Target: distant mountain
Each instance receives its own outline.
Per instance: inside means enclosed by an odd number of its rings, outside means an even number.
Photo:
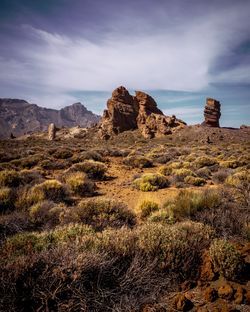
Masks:
[[[16,99],[0,98],[0,138],[4,138],[9,137],[11,133],[16,136],[46,130],[50,123],[54,123],[58,127],[73,127],[78,125],[82,127],[89,127],[99,121],[100,117],[89,111],[87,109],[82,103],[76,103],[59,110],[40,107],[35,104],[31,104],[24,100]]]

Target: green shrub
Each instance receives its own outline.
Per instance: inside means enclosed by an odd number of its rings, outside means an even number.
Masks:
[[[168,211],[165,210],[167,209],[159,209],[159,210],[152,212],[148,218],[149,221],[152,222],[160,222],[164,223],[162,222],[172,223],[172,220],[170,216]]]
[[[172,170],[172,174],[176,175],[177,176],[183,177],[183,178],[187,176],[195,176],[195,173],[189,169],[183,168],[179,168],[181,169],[176,169]]]
[[[2,252],[5,256],[7,258],[11,259],[15,259],[15,257],[32,254],[33,253],[39,252],[48,248],[52,241],[51,242],[51,237],[37,233],[26,232],[24,233],[17,234],[11,237],[6,240],[3,246]]]
[[[184,222],[176,225],[172,225],[155,223],[151,223],[145,224],[138,228],[137,233],[139,250],[149,257],[156,258],[159,266],[162,270],[166,270],[172,272],[177,272],[185,277],[189,276],[193,276],[197,274],[197,269],[200,263],[202,250],[209,245],[210,239],[213,235],[213,231],[208,227],[202,224],[193,222]]]
[[[159,210],[159,205],[156,203],[152,201],[146,200],[142,202],[139,207],[140,213],[141,218],[147,218],[151,213],[156,211]]]
[[[13,192],[10,188],[6,187],[2,187],[4,188],[0,188],[0,213],[3,213],[7,211],[13,210],[14,206],[14,197]]]
[[[194,164],[197,168],[201,168],[207,166],[212,166],[218,163],[216,159],[205,156],[201,156],[195,159]]]
[[[113,227],[117,228],[123,226],[123,225],[132,226],[135,224],[135,217],[134,213],[127,208],[127,206],[121,203],[106,199],[93,199],[91,200],[82,200],[74,210],[72,210],[72,213],[76,219],[86,224],[93,226],[97,230],[102,230],[106,227]]]
[[[135,155],[130,156],[126,157],[123,161],[124,164],[133,168],[148,168],[153,166],[153,164],[151,160],[143,156]]]
[[[198,211],[205,209],[211,209],[220,205],[221,201],[220,195],[216,192],[210,191],[201,191],[199,192],[195,191],[191,191],[183,190],[178,193],[176,197],[168,201],[163,206],[168,210],[170,218],[177,219],[185,217],[189,217],[193,215]]]
[[[46,200],[50,200],[55,202],[59,202],[64,200],[66,196],[65,188],[64,188],[63,184],[56,180],[48,180],[40,184],[36,185],[29,191],[27,200],[32,204],[32,203],[36,203],[40,201]]]
[[[232,244],[225,240],[221,239],[219,240],[214,240],[209,249],[210,255],[214,266],[217,271],[226,278],[234,280],[240,277],[243,271],[244,267],[244,262],[242,257],[240,254]]]
[[[187,176],[184,178],[184,182],[191,185],[197,186],[201,186],[205,184],[206,184],[206,180],[202,178],[191,176]]]
[[[76,172],[71,174],[70,174],[65,178],[66,182],[70,189],[73,194],[82,196],[87,195],[93,195],[96,189],[96,184],[88,179],[86,174],[82,172]]]
[[[50,232],[53,237],[54,242],[57,244],[63,243],[64,242],[68,242],[69,240],[73,241],[77,239],[80,241],[87,238],[89,235],[91,239],[93,237],[91,236],[95,233],[93,228],[91,226],[84,224],[71,223],[63,226],[59,226],[54,229],[54,230]]]
[[[14,170],[2,170],[4,171],[0,171],[0,186],[13,187],[18,187],[21,182],[20,176],[18,172]]]
[[[242,161],[235,159],[233,160],[228,160],[220,162],[220,166],[226,168],[235,169],[239,167],[241,167],[247,164],[247,162]]]
[[[159,169],[159,173],[163,175],[167,176],[172,174],[173,169],[172,167],[168,165],[163,165],[165,166],[161,166]]]
[[[162,188],[169,186],[169,182],[167,178],[165,176],[158,174],[145,174],[140,177],[141,178],[136,179],[133,183],[135,187],[141,191],[145,192],[150,191],[155,191]]]

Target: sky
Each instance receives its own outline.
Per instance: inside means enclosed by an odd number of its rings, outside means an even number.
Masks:
[[[250,124],[250,0],[122,0],[0,0],[0,97],[20,98],[39,105],[52,108],[60,108],[80,101],[89,109],[96,113],[101,114],[111,93],[116,87],[123,85],[133,94],[135,90],[142,90],[153,96],[161,110],[167,115],[173,114],[190,124],[203,122],[203,113],[206,97],[213,97],[220,101],[222,106],[221,126],[238,127],[242,124]]]

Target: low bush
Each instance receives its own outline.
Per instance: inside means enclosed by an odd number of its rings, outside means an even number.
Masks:
[[[28,196],[27,201],[31,203],[31,204],[36,203],[40,201],[46,200],[50,200],[56,202],[60,202],[65,200],[66,198],[66,194],[65,189],[63,184],[56,180],[48,180],[40,184],[33,186],[28,193]]]
[[[21,180],[20,176],[18,172],[14,170],[2,170],[4,171],[0,171],[0,186],[12,187],[16,187],[20,185],[21,181]]]
[[[165,176],[158,174],[145,174],[138,178],[133,182],[133,183],[135,187],[141,191],[145,192],[150,191],[155,191],[162,188],[169,186],[169,181]]]
[[[82,222],[89,225],[93,226],[96,230],[100,231],[107,227],[112,227],[117,228],[121,227],[125,225],[129,226],[133,226],[135,223],[135,217],[134,213],[127,208],[127,206],[121,203],[106,199],[101,199],[97,200],[93,199],[91,200],[83,200],[79,203],[77,207],[69,211],[69,214],[79,222]]]
[[[240,277],[243,271],[244,267],[244,262],[242,257],[240,254],[232,244],[227,241],[223,239],[219,239],[221,240],[214,240],[211,245],[209,250],[212,261],[215,268],[218,272],[226,278],[234,280]]]
[[[29,169],[30,169],[35,166],[38,165],[41,160],[41,156],[36,155],[32,155],[34,156],[30,156],[22,159],[21,160],[20,164],[22,168]]]
[[[39,226],[43,225],[46,228],[50,228],[60,224],[61,215],[65,213],[66,211],[66,207],[62,204],[57,204],[51,201],[44,200],[46,201],[39,202],[30,207],[29,212],[29,216],[31,221],[37,225],[35,226]]]
[[[206,180],[202,178],[198,177],[191,176],[187,176],[184,178],[184,182],[191,185],[196,186],[202,186],[206,184]]]
[[[194,163],[195,167],[200,168],[208,166],[212,166],[218,163],[216,159],[209,157],[205,156],[201,156],[197,158],[194,161]]]
[[[1,188],[0,189],[0,213],[3,213],[8,212],[14,209],[14,194],[11,188],[5,187]]]
[[[212,179],[215,183],[223,184],[226,180],[230,174],[230,171],[226,169],[221,169],[219,170],[213,174]]]
[[[71,150],[65,149],[58,149],[60,150],[56,150],[53,154],[53,157],[57,159],[67,159],[71,157],[72,157],[73,154]]]
[[[70,189],[70,190],[74,195],[85,196],[90,196],[94,194],[96,189],[96,186],[94,182],[90,181],[85,173],[81,172],[76,172],[69,174],[65,179],[66,183]]]
[[[146,200],[142,202],[139,207],[140,215],[143,219],[148,217],[154,212],[159,210],[159,205],[152,201]]]
[[[123,162],[125,165],[134,168],[148,168],[153,166],[153,162],[150,159],[143,156],[135,155],[131,155],[133,156],[129,156],[124,159]]]
[[[73,165],[66,173],[74,172],[77,171],[86,173],[89,178],[94,179],[101,180],[105,179],[106,176],[105,176],[107,169],[107,167],[102,163],[97,161],[91,160],[85,160],[84,162],[78,163]]]
[[[164,204],[164,207],[169,211],[169,217],[175,219],[179,219],[185,217],[190,217],[194,215],[199,211],[206,209],[211,209],[220,205],[221,201],[220,195],[216,192],[212,191],[195,191],[181,190],[175,198],[171,199]]]
[[[138,228],[137,232],[138,242],[138,247],[145,255],[151,258],[156,258],[160,269],[166,271],[173,273],[177,273],[181,276],[185,278],[197,276],[197,269],[200,264],[202,251],[209,245],[211,237],[213,237],[213,231],[205,225],[193,222],[184,222],[175,225],[171,225],[154,223],[145,224]]]
[[[184,168],[180,168],[182,169],[176,169],[172,170],[172,174],[177,176],[185,178],[187,176],[195,176],[195,174],[192,170]]]

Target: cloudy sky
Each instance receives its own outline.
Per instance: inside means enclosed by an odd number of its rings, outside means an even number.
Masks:
[[[143,90],[151,94],[156,100],[159,106],[167,115],[175,114],[189,123],[197,123],[202,121],[203,107],[207,96],[220,100],[222,104],[222,126],[237,126],[250,123],[250,0],[244,0],[88,0],[0,0],[0,97],[22,98],[42,106],[58,108],[80,101],[93,111],[100,114],[104,108],[112,90],[120,85],[127,87],[132,93],[136,90]]]

